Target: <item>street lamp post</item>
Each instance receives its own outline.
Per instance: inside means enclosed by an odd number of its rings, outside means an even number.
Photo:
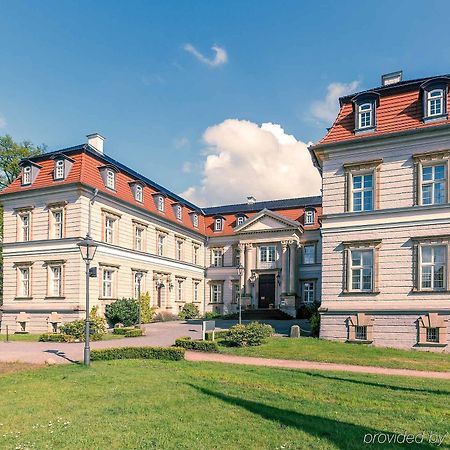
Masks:
[[[241,285],[242,277],[244,270],[244,266],[243,268],[242,264],[239,264],[237,270],[239,278],[239,296],[238,301],[239,319],[238,323],[241,324],[242,322],[242,304]]]
[[[90,363],[90,308],[89,304],[90,266],[91,261],[93,260],[97,249],[97,246],[88,233],[85,238],[78,243],[78,245],[82,258],[86,265],[86,300],[85,323],[85,335],[84,358],[84,365],[89,367]]]
[[[138,328],[140,329],[142,325],[141,323],[142,319],[141,314],[141,288],[142,272],[136,272],[135,277],[137,284],[137,291],[138,311]]]

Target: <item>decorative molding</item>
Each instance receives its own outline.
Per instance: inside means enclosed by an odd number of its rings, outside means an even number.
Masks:
[[[342,244],[345,249],[352,248],[376,248],[380,246],[382,242],[382,239],[367,239],[365,240],[343,241]]]
[[[412,157],[415,162],[424,161],[429,161],[448,158],[450,157],[450,149],[447,150],[442,150],[419,153],[417,153],[413,154]]]
[[[363,161],[350,163],[345,163],[344,162],[343,167],[345,171],[357,171],[362,170],[375,169],[383,163],[383,159],[382,158],[380,159],[376,159],[367,161]]]

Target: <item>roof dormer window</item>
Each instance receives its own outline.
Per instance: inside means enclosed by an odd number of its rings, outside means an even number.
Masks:
[[[365,129],[371,127],[372,127],[373,121],[373,107],[372,103],[365,103],[363,104],[358,106],[358,128],[361,129]]]
[[[115,172],[111,169],[107,169],[106,172],[106,187],[107,187],[114,190],[115,188]]]
[[[304,225],[313,225],[314,223],[315,215],[315,211],[312,209],[310,209],[305,211],[304,220]]]
[[[31,183],[31,174],[32,170],[31,166],[25,166],[23,167],[22,180],[22,185],[30,185]]]
[[[198,215],[199,214],[195,213],[193,215],[193,226],[197,228],[198,228]]]
[[[427,93],[427,117],[433,117],[442,115],[443,113],[444,92],[443,89],[435,89]]]
[[[352,100],[353,104],[355,119],[355,133],[365,132],[370,131],[374,131],[376,127],[376,109],[379,97],[378,93],[372,92],[365,92],[355,96]]]
[[[447,100],[448,86],[450,79],[446,77],[440,77],[429,80],[421,85],[421,91],[423,107],[423,121],[426,122],[432,120],[447,119]]]
[[[182,206],[179,204],[177,204],[175,208],[176,210],[176,216],[177,220],[182,220]]]
[[[241,214],[236,215],[236,227],[238,227],[244,223],[244,222],[247,218],[244,214],[240,213]]]
[[[164,212],[165,208],[164,196],[160,195],[157,198],[157,207],[160,212]]]
[[[143,188],[141,185],[137,184],[136,183],[135,190],[135,200],[139,202],[143,202]]]
[[[55,169],[54,176],[55,180],[61,180],[65,178],[65,173],[64,166],[65,164],[63,159],[59,159],[55,161]]]
[[[214,227],[214,231],[217,232],[223,231],[223,218],[221,217],[217,217],[216,219],[215,217]]]

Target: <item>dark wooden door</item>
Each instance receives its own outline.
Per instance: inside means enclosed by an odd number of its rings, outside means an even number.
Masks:
[[[269,308],[269,305],[275,303],[275,275],[271,274],[259,275],[259,297],[258,308]]]

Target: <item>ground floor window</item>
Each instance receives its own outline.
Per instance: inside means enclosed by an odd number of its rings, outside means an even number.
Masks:
[[[103,273],[102,294],[103,298],[112,298],[113,288],[113,272],[114,271],[105,269],[104,268]]]
[[[57,333],[58,331],[58,323],[56,322],[52,322],[51,325],[51,332],[53,333]]]
[[[361,340],[366,341],[367,339],[367,326],[356,326],[355,329],[355,339],[357,340]]]
[[[428,290],[440,290],[444,289],[447,275],[447,265],[446,261],[447,247],[446,245],[423,245],[421,248],[421,262],[420,267],[421,281],[420,283],[421,289]]]
[[[221,303],[222,301],[222,284],[213,284],[211,287],[211,302],[216,303]]]
[[[432,342],[434,343],[439,342],[439,328],[435,327],[430,327],[426,329],[426,341],[428,342]]]
[[[351,291],[372,291],[373,287],[373,249],[368,250],[351,250],[351,266],[350,270],[351,276]]]
[[[23,321],[19,322],[18,321],[19,328],[19,332],[26,332],[26,328],[27,322]]]
[[[232,302],[236,304],[238,304],[240,299],[241,293],[240,284],[238,283],[233,283],[232,288]]]
[[[315,301],[315,282],[313,281],[304,281],[302,284],[302,298],[303,302],[307,303],[311,303]]]

